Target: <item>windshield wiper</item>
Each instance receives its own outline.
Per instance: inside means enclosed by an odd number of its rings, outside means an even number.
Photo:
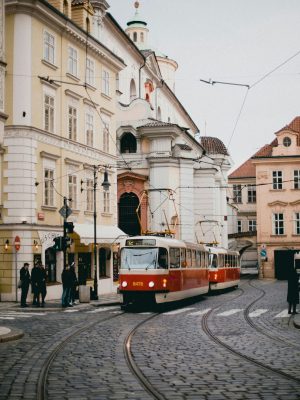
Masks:
[[[149,266],[150,267],[153,263],[155,268],[156,264],[156,260],[155,259],[153,260],[149,263],[145,269],[146,270],[148,270]]]

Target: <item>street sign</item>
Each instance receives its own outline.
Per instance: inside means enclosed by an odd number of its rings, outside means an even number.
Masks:
[[[267,251],[264,249],[262,249],[260,253],[260,254],[262,258],[266,258],[267,254]]]
[[[63,218],[67,219],[72,213],[72,209],[66,205],[64,205],[59,211],[60,214]]]
[[[20,250],[21,242],[20,237],[18,236],[16,236],[14,240],[14,242],[15,250],[18,251]]]

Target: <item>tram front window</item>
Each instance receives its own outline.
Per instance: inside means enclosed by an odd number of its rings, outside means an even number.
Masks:
[[[156,268],[157,262],[158,248],[123,248],[121,252],[121,268],[124,269],[154,269]]]

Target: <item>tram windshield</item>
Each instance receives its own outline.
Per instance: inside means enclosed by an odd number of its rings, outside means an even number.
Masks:
[[[167,250],[163,248],[123,248],[121,251],[121,269],[143,269],[147,270],[149,269],[164,268],[168,268]]]

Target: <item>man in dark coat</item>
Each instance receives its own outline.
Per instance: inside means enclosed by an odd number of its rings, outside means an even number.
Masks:
[[[40,298],[41,280],[42,278],[40,269],[38,265],[35,265],[32,270],[31,273],[32,290],[33,294],[33,305],[37,305],[39,308],[40,304]]]
[[[44,307],[46,294],[47,294],[46,285],[46,278],[47,276],[45,268],[43,265],[44,264],[39,264],[40,274],[40,285],[39,289],[41,294],[42,300],[42,304],[41,302],[42,307]]]
[[[72,307],[72,305],[70,302],[71,291],[73,284],[73,276],[70,270],[70,266],[68,264],[65,269],[63,271],[61,276],[62,280],[63,289],[62,300],[62,307]]]
[[[288,312],[290,314],[297,314],[296,309],[296,305],[299,304],[299,294],[298,279],[298,275],[295,269],[293,268],[292,268],[288,276],[288,283],[287,300],[289,305]]]
[[[29,264],[28,263],[24,263],[24,264],[20,271],[21,289],[21,307],[28,307],[28,305],[26,303],[27,296],[29,288],[30,282]]]

